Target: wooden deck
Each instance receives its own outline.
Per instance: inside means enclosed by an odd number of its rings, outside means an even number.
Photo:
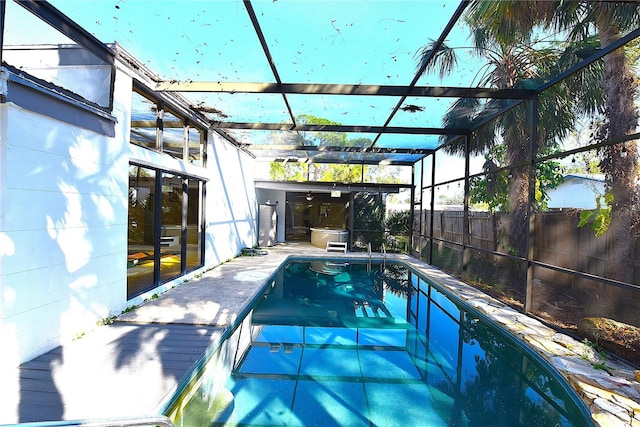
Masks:
[[[118,322],[68,345],[59,347],[21,366],[18,375],[18,407],[13,419],[5,419],[6,413],[1,414],[3,422],[23,422],[147,415],[152,413],[167,392],[171,390],[220,334],[223,328],[207,326],[160,324],[135,325]]]

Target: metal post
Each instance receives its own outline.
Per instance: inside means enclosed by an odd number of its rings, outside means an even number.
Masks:
[[[465,135],[465,169],[464,186],[463,209],[463,219],[462,242],[462,269],[463,275],[466,270],[469,254],[467,247],[470,243],[469,234],[469,186],[470,164],[469,145],[470,147],[470,134]]]
[[[189,185],[189,179],[182,177],[182,208],[181,231],[180,245],[181,247],[181,274],[185,274],[187,269],[187,235],[188,223],[187,219],[188,215],[189,193],[188,189]]]
[[[349,245],[352,251],[354,247],[354,204],[355,197],[354,199],[354,192],[350,192],[349,195],[348,218],[349,241]]]
[[[424,158],[421,159],[420,174],[420,181],[418,185],[419,191],[420,192],[419,197],[419,208],[418,229],[418,233],[420,241],[419,248],[420,246],[420,254],[419,258],[422,259],[422,251],[423,229],[423,212],[424,208],[423,191],[424,164]]]
[[[156,105],[157,105],[156,120],[156,149],[161,152],[163,151],[163,139],[164,121],[163,123],[164,115],[164,106],[162,101],[158,101]]]
[[[430,235],[429,237],[430,241],[429,264],[433,264],[433,236],[434,218],[435,196],[435,189],[434,182],[435,184],[436,164],[436,155],[437,151],[434,151],[432,155],[432,171],[431,182],[430,213]]]
[[[528,231],[526,237],[526,261],[527,263],[525,291],[523,310],[526,313],[530,311],[531,306],[533,279],[533,266],[532,261],[534,257],[534,249],[533,244],[535,233],[535,192],[536,166],[538,131],[537,132],[538,122],[538,95],[528,101],[529,129],[529,172],[528,223],[527,221]]]
[[[154,271],[153,282],[156,287],[160,282],[160,271],[161,249],[162,223],[162,205],[163,201],[162,188],[163,172],[156,169],[155,172],[155,183],[154,181],[155,200],[153,208],[154,226],[154,265],[153,269]]]
[[[6,1],[4,0],[0,0],[0,66],[2,63],[2,53],[4,49],[3,41],[4,39],[3,35],[4,33],[5,23]]]
[[[189,162],[189,157],[190,131],[190,127],[189,122],[186,122],[183,127],[183,159],[185,162]]]
[[[410,213],[410,221],[409,250],[409,254],[415,254],[414,250],[415,246],[413,241],[415,234],[414,223],[415,225],[415,190],[416,192],[415,183],[415,163],[411,165],[411,174],[412,178],[411,185],[410,204],[411,208]],[[421,259],[419,253],[417,258]],[[418,161],[422,162],[422,158]],[[418,232],[421,231],[419,227]]]
[[[199,180],[199,188],[200,192],[199,203],[199,210],[200,214],[199,219],[200,239],[199,238],[200,248],[199,246],[201,265],[207,264],[205,259],[206,253],[205,249],[206,247],[206,233],[207,229],[206,222],[206,212],[207,182],[203,180]],[[254,202],[256,207],[257,212],[257,202]]]

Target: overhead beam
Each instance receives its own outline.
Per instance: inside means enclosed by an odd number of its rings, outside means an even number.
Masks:
[[[321,152],[359,152],[371,154],[405,154],[428,155],[434,152],[434,149],[421,149],[399,148],[389,148],[375,147],[371,150],[367,151],[367,147],[354,147],[332,146],[315,146],[307,145],[303,146],[291,145],[274,145],[266,144],[262,145],[256,144],[244,144],[243,148],[257,152],[262,151],[281,151],[285,152],[290,151]]]
[[[157,125],[157,120],[135,120],[131,122],[131,128],[150,128],[155,129]],[[178,129],[186,127],[184,121],[164,121],[163,124],[163,128],[167,129],[168,128],[174,128]]]
[[[424,128],[377,126],[359,126],[337,125],[301,124],[294,125],[289,123],[264,123],[242,122],[216,122],[211,127],[217,129],[233,129],[254,130],[277,131],[292,131],[297,132],[301,131],[316,132],[374,133],[402,134],[421,135],[465,135],[469,132],[468,129],[445,128]]]
[[[250,0],[244,0],[243,3],[251,21],[257,36],[263,49],[263,51],[278,85],[282,84],[277,68],[273,59],[267,42],[265,38],[258,20]],[[295,123],[295,117],[285,93],[280,93],[286,106],[288,112],[293,123]]]
[[[380,166],[380,161],[374,160],[367,160],[366,159],[348,163],[348,164],[353,165],[361,165],[376,166]],[[389,160],[385,159],[384,166],[410,166],[415,162],[411,161],[409,162],[401,161],[397,161]],[[334,159],[313,159],[312,163],[317,164],[341,164],[340,160]]]
[[[156,85],[155,91],[224,93],[287,94],[330,95],[385,96],[426,97],[516,99],[528,99],[536,94],[536,90],[512,89],[477,88],[419,86],[412,87],[397,85],[363,85],[341,84],[255,83],[228,82],[163,81]]]

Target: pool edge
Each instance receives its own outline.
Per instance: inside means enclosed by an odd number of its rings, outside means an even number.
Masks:
[[[522,313],[464,282],[424,262],[405,255],[393,256],[415,269],[455,296],[467,306],[480,313],[510,335],[526,348],[530,350],[561,376],[586,406],[595,426],[630,426],[640,424],[640,386],[634,368],[623,361],[606,360],[612,374],[604,370],[595,368],[592,363],[597,355],[593,349],[584,343],[557,331],[531,316]]]
[[[591,347],[565,334],[558,332],[540,321],[509,306],[435,267],[415,258],[402,254],[375,254],[371,256],[351,253],[328,256],[324,253],[316,255],[300,255],[290,254],[283,258],[252,297],[247,300],[246,304],[237,317],[208,348],[189,373],[179,380],[176,386],[166,394],[158,406],[159,413],[166,414],[177,401],[177,396],[188,387],[197,377],[198,368],[205,364],[224,340],[240,326],[243,318],[271,280],[280,267],[289,261],[320,258],[345,259],[401,262],[415,270],[452,295],[462,303],[483,316],[540,359],[550,369],[562,379],[584,404],[594,426],[631,426],[640,424],[640,386],[634,368],[623,361],[607,360],[608,371],[596,369],[591,362],[597,355]]]

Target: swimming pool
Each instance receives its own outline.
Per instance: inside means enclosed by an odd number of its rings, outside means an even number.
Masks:
[[[197,365],[190,382],[186,382],[165,410],[179,426],[227,425],[283,425],[298,426],[333,425],[518,426],[582,426],[593,425],[583,405],[562,381],[535,356],[502,332],[411,269],[398,263],[374,264],[343,259],[311,260],[296,259],[281,267],[268,282],[265,291],[204,363]]]

